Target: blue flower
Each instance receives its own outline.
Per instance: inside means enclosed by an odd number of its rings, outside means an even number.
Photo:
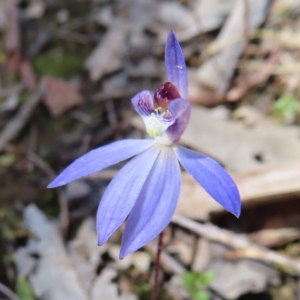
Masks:
[[[118,141],[91,151],[76,160],[61,173],[48,187],[52,188],[64,185],[77,179],[99,171],[129,158],[134,157],[121,169],[108,186],[100,203],[97,214],[97,224],[98,244],[103,245],[124,221],[128,217],[123,236],[120,254],[120,259],[145,245],[161,233],[170,222],[179,198],[181,183],[181,174],[179,162],[211,196],[227,210],[237,216],[240,215],[241,204],[238,190],[234,182],[224,169],[214,160],[202,154],[178,145],[179,140],[189,122],[191,110],[187,97],[187,72],[184,57],[180,46],[172,30],[167,38],[165,57],[168,81],[157,89],[154,95],[154,101],[149,91],[143,91],[132,98],[132,103],[135,109],[143,118],[148,133],[152,139],[131,139]]]

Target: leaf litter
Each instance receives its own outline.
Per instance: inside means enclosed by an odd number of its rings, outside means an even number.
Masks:
[[[180,143],[213,157],[228,169],[239,186],[244,206],[241,218],[237,221],[228,216],[187,174],[183,174],[183,185],[177,213],[196,223],[195,228],[176,221],[170,225],[162,260],[161,280],[163,287],[163,299],[191,299],[181,276],[187,269],[199,272],[213,271],[214,278],[205,291],[211,299],[236,299],[249,294],[252,300],[266,294],[271,299],[298,299],[298,246],[300,221],[297,213],[300,187],[299,158],[299,95],[299,47],[300,9],[298,1],[205,1],[195,0],[182,2],[174,1],[89,1],[72,6],[66,2],[29,1],[0,1],[0,31],[4,38],[0,46],[0,157],[1,191],[0,222],[1,226],[0,295],[12,299],[126,299],[149,299],[152,263],[151,258],[155,252],[155,242],[135,253],[125,261],[119,261],[116,254],[119,250],[121,232],[117,232],[106,246],[98,247],[93,218],[100,197],[112,176],[121,166],[108,170],[105,176],[84,179],[84,193],[70,186],[60,192],[44,190],[51,176],[88,150],[121,138],[146,136],[141,126],[130,109],[130,99],[137,91],[150,86],[153,90],[163,78],[163,44],[170,29],[174,30],[181,41],[189,70],[190,100],[194,103],[190,125]],[[248,241],[242,250],[222,238],[222,228],[229,230],[231,239],[241,241],[243,235]],[[20,220],[11,222],[6,211],[23,217],[25,230],[20,230]],[[67,236],[63,235],[59,227],[67,221],[70,225]],[[207,222],[218,224],[214,238]],[[197,224],[205,228],[205,232],[197,232]],[[44,89],[45,75],[51,83]]]

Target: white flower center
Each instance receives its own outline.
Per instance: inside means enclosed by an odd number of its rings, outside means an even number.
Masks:
[[[168,145],[172,144],[166,133],[166,131],[173,123],[174,125],[174,121],[171,114],[169,110],[166,110],[161,107],[157,107],[154,112],[152,112],[150,116],[144,117],[143,117],[146,127],[148,134],[158,142],[164,145]]]

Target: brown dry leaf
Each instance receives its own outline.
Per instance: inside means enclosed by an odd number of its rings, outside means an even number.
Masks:
[[[175,274],[171,279],[171,280],[164,285],[168,292],[174,299],[175,300],[189,299],[189,295],[188,292],[187,292],[182,279],[182,274]]]
[[[290,242],[295,241],[293,240],[299,239],[300,235],[300,231],[298,229],[294,228],[281,228],[277,229],[266,229],[253,233],[249,235],[249,239],[255,243],[261,245],[265,247],[278,247],[283,246]]]
[[[158,13],[159,23],[160,27],[156,26],[161,42],[165,42],[165,41],[170,30],[174,30],[179,41],[186,41],[202,33],[216,29],[220,27],[231,10],[236,0],[219,1],[221,0],[198,0],[194,1],[190,1],[188,7],[176,2],[160,2],[159,4]]]
[[[178,256],[181,262],[185,265],[189,265],[192,263],[195,240],[193,236],[188,235],[180,229],[176,229],[174,233],[174,236],[171,243],[168,244],[165,248],[166,251],[171,254],[174,255]]]
[[[119,293],[118,285],[112,281],[118,276],[117,271],[111,268],[105,268],[101,273],[96,279],[92,290],[91,300],[138,300],[137,296],[129,292],[124,291],[121,296]]]
[[[16,2],[17,1],[12,0],[6,2],[5,13],[5,32],[4,41],[5,49],[10,52],[19,52],[20,50],[20,30],[19,26],[18,9]]]
[[[117,277],[117,271],[113,269],[106,268],[101,272],[100,276],[98,276],[94,283],[94,286],[92,290],[92,300],[96,300],[100,299],[107,300],[115,300],[119,299],[118,294],[118,286],[114,283],[111,281]]]
[[[193,261],[191,269],[200,273],[205,271],[204,270],[208,267],[207,266],[211,259],[211,245],[209,241],[205,238],[202,238],[204,237],[198,239],[195,250],[194,250],[195,255]]]
[[[263,22],[267,14],[268,10],[269,0],[253,0],[249,1],[236,1],[236,4],[227,20],[212,47],[216,53],[213,57],[206,61],[197,71],[195,79],[200,87],[206,89],[208,88],[218,93],[225,93],[229,85],[230,80],[245,45],[247,31],[251,31]],[[249,15],[249,22],[245,22],[245,15]],[[203,103],[202,98],[193,100]],[[246,3],[250,4],[247,6],[244,4]]]
[[[101,78],[103,75],[111,73],[118,70],[122,67],[121,57],[125,52],[126,49],[125,44],[125,32],[120,27],[111,29],[107,32],[99,44],[85,62],[85,66],[89,71],[91,79],[95,81]]]
[[[82,286],[77,273],[64,246],[62,239],[57,227],[46,219],[45,215],[34,205],[29,205],[24,212],[25,223],[28,229],[32,232],[34,236],[28,243],[26,247],[20,249],[21,253],[16,255],[16,262],[19,275],[27,275],[32,286],[35,295],[38,299],[45,300],[59,300],[63,299],[84,300],[89,300],[87,293]]]
[[[101,262],[101,255],[106,252],[108,248],[108,243],[100,247],[96,246],[97,239],[97,235],[95,229],[95,220],[92,218],[88,218],[83,222],[78,231],[76,238],[69,243],[69,247],[70,257],[77,272],[79,276],[81,282],[85,289],[85,290],[90,291],[92,287],[97,274],[96,275],[97,268]]]
[[[261,292],[265,290],[270,280],[271,282],[276,275],[276,272],[265,266],[256,262],[250,261],[242,261],[233,262],[227,261],[220,259],[214,259],[210,265],[208,269],[213,272],[214,272],[215,276],[210,286],[213,289],[220,295],[226,299],[230,300],[236,299],[240,296],[246,293],[257,293]]]
[[[211,156],[233,171],[247,171],[286,162],[296,162],[300,161],[300,128],[295,126],[284,126],[277,124],[266,118],[261,119],[251,126],[245,125],[237,121],[216,118],[214,111],[201,107],[193,106],[191,117],[189,124],[180,141],[186,145]],[[250,109],[252,116],[255,111],[258,116],[262,115],[254,109]]]
[[[64,81],[60,79],[51,78],[47,78],[48,87],[45,95],[43,100],[45,104],[49,110],[52,116],[56,117],[61,115],[68,110],[83,103],[83,98],[79,91],[77,84],[69,83]]]
[[[129,268],[133,266],[142,273],[145,273],[149,271],[150,266],[151,262],[151,258],[149,254],[145,252],[141,251],[136,251],[121,260],[119,258],[120,249],[120,245],[110,245],[108,252],[110,256],[114,261],[111,265],[114,269],[119,270],[124,270]]]

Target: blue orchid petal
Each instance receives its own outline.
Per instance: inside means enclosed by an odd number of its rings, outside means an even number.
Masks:
[[[153,111],[154,113],[154,106],[153,99],[151,94],[148,90],[144,90],[136,95],[131,99],[133,105],[135,109],[140,115],[140,116],[145,117],[150,116]]]
[[[163,147],[161,152],[155,163],[153,168],[131,212],[128,219],[123,236],[120,254],[121,259],[141,247],[142,247],[161,233],[169,223],[175,210],[179,198],[181,182],[181,177],[179,163],[172,148],[168,147]]]
[[[107,188],[100,202],[97,214],[97,227],[98,241],[99,245],[104,244],[111,235],[124,221],[130,212],[136,201],[160,151],[160,147],[155,145],[135,157],[124,166],[113,179]]]
[[[172,141],[178,141],[185,130],[189,122],[191,113],[191,108],[190,104],[187,100],[179,98],[171,101],[169,105],[169,109],[175,121],[175,123],[168,127],[167,131],[166,131]]]
[[[80,178],[91,174],[101,170],[111,165],[116,164],[124,160],[134,156],[139,153],[147,149],[153,145],[155,141],[151,140],[129,139],[127,140],[118,141],[108,145],[100,147],[91,151],[77,159],[70,165],[58,176],[48,185],[48,188],[52,188],[64,185],[70,182]]]
[[[210,195],[214,199],[220,204],[227,210],[235,215],[239,217],[241,209],[241,202],[239,192],[236,185],[232,179],[224,169],[215,161],[211,158],[197,152],[183,147],[178,146],[174,148],[179,160],[183,166],[200,184]]]
[[[173,31],[171,31],[168,36],[168,37],[165,49],[165,60],[167,73],[168,81],[172,82],[177,88],[182,98],[187,99],[188,90],[188,86],[187,71],[184,57],[179,43]]]

